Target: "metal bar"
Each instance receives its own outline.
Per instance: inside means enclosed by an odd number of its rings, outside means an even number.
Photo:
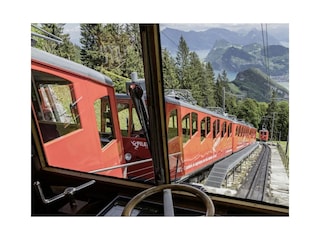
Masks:
[[[152,161],[152,158],[148,158],[148,159],[138,161],[130,163],[123,164],[110,167],[94,170],[93,170],[88,173],[95,173],[107,171],[112,170],[119,168],[124,168],[130,166],[137,165],[143,163],[149,162]],[[169,155],[170,157],[181,154],[181,152],[176,152],[178,153],[174,153]]]
[[[174,216],[174,209],[173,205],[172,194],[171,189],[164,189],[163,192],[163,198],[164,206],[163,204],[164,210],[164,216]]]
[[[140,32],[145,76],[148,108],[150,123],[151,153],[154,167],[155,183],[158,184],[166,184],[170,183],[170,176],[168,156],[167,134],[166,129],[165,106],[164,98],[163,81],[162,70],[160,37],[159,28],[159,24],[140,24]]]

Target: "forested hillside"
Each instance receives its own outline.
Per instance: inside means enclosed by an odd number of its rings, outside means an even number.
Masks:
[[[207,56],[205,60],[211,63],[214,69],[219,70],[225,69],[228,72],[240,72],[250,68],[259,68],[262,72],[267,73],[271,76],[287,76],[289,73],[289,49],[283,46],[279,45],[270,45],[265,48],[260,44],[256,43],[244,46],[240,45],[235,45],[231,43],[221,40],[216,43],[210,51]]]
[[[231,82],[239,88],[241,92],[245,93],[247,97],[254,99],[260,102],[266,102],[270,101],[273,92],[275,92],[278,98],[289,99],[289,91],[278,83],[271,79],[265,74],[260,70],[256,68],[250,68],[238,73],[235,80]]]

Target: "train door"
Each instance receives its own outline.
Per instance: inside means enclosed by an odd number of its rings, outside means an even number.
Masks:
[[[117,102],[117,106],[121,132],[122,136],[126,162],[131,165],[127,167],[127,174],[128,178],[146,181],[150,181],[154,179],[153,166],[151,156],[146,137],[139,119],[138,114],[130,97],[125,94],[116,94]],[[167,119],[167,126],[168,148],[170,164],[171,180],[174,180],[184,175],[182,163],[181,159],[182,147],[181,133],[180,128],[178,108],[173,104],[166,103]]]
[[[198,133],[198,113],[192,111],[188,111],[188,109],[183,110],[185,111],[181,111],[182,118],[181,123],[182,130],[183,152],[184,169],[187,175],[197,169],[197,165],[196,165],[201,159],[201,157],[199,153],[200,141],[200,136]]]
[[[168,146],[169,160],[170,176],[171,182],[185,175],[184,168],[184,164],[182,160],[182,144],[181,123],[179,119],[181,119],[180,114],[179,108],[174,104],[166,103],[167,123],[167,132]]]
[[[238,123],[234,123],[234,124],[236,127],[235,131],[233,148],[233,152],[236,152],[246,147],[247,146],[246,131],[246,127],[243,125]]]
[[[110,167],[122,164],[124,160],[122,148],[122,144],[116,112],[114,100],[111,95],[114,94],[113,87],[100,84],[67,71],[43,64],[38,61],[32,61],[31,83],[32,87],[32,112],[35,116],[37,126],[40,130],[42,142],[48,163],[51,166],[81,171],[88,172],[94,172],[101,174],[119,177],[123,177],[123,169],[119,168],[108,171],[108,167]]]
[[[240,141],[239,140],[239,128],[240,126],[236,123],[234,121],[233,128],[232,136],[233,142],[233,152],[235,152],[239,151],[242,147],[242,145]]]
[[[218,157],[222,158],[232,154],[232,133],[231,135],[232,130],[232,126],[231,122],[226,119],[221,119],[221,141],[219,145],[219,150],[220,156]]]
[[[228,155],[232,154],[233,150],[233,136],[232,138],[233,134],[232,132],[233,130],[233,123],[231,121],[227,121],[226,138],[227,136],[226,147],[226,155]]]
[[[212,147],[213,157],[217,159],[220,159],[221,155],[221,136],[221,132],[220,119],[218,118],[213,118],[213,134],[212,136],[213,140]]]
[[[200,142],[199,153],[201,154],[201,158],[202,158],[201,164],[199,164],[199,167],[204,167],[209,164],[214,163],[212,162],[216,160],[213,155],[212,144],[213,144],[212,129],[212,123],[211,116],[205,113],[206,114],[200,114],[199,112],[200,120],[200,134],[201,134],[200,138]]]
[[[116,97],[118,114],[124,149],[125,158],[127,163],[130,164],[127,168],[127,174],[128,178],[133,179],[137,179],[145,181],[149,181],[154,179],[153,167],[152,162],[151,155],[145,134],[139,119],[138,114],[131,99],[128,95],[124,94],[117,94]]]

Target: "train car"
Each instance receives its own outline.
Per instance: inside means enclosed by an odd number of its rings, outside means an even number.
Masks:
[[[81,65],[36,49],[32,47],[32,79],[32,111],[36,118],[36,122],[41,134],[41,139],[50,166],[119,177],[149,181],[154,181],[154,172],[151,155],[145,133],[140,120],[142,113],[138,113],[130,98],[126,95],[117,94],[117,106],[112,80],[108,77]],[[170,174],[171,179],[177,180],[201,171],[215,162],[249,145],[249,126],[245,124],[222,115],[194,105],[173,97],[166,97],[167,126]]]
[[[256,138],[255,136],[256,132],[256,128],[255,128],[249,124],[245,123],[245,122],[234,119],[233,130],[233,153],[237,152],[243,149],[249,145],[255,142]]]
[[[259,130],[259,137],[260,141],[261,141],[265,142],[269,140],[269,131],[267,129],[263,128],[264,129]]]
[[[230,118],[218,113],[189,103],[173,96],[165,96],[168,150],[169,152],[170,170],[170,176],[173,181],[177,181],[183,179],[200,172],[212,165],[213,163],[226,157],[246,147],[254,142],[256,129],[246,123]],[[141,164],[129,167],[127,173],[129,178],[150,180],[153,179],[152,162],[151,155],[143,128],[132,100],[127,94],[116,94],[117,103],[123,142],[126,160],[131,163],[136,163],[140,162]],[[144,81],[137,81],[132,84],[137,84],[144,90]]]
[[[107,169],[113,167],[125,163],[123,152],[123,147],[115,101],[115,96],[112,79],[84,66],[56,56],[32,47],[31,52],[31,75],[32,97],[32,114],[34,115],[37,129],[41,133],[40,137],[49,166],[88,172],[96,172],[101,174],[119,177],[124,177],[123,168]]]

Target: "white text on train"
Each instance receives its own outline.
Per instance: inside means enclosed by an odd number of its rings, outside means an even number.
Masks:
[[[135,150],[136,150],[140,147],[144,147],[145,149],[149,149],[148,148],[147,142],[139,141],[131,141],[132,145],[133,145]]]

